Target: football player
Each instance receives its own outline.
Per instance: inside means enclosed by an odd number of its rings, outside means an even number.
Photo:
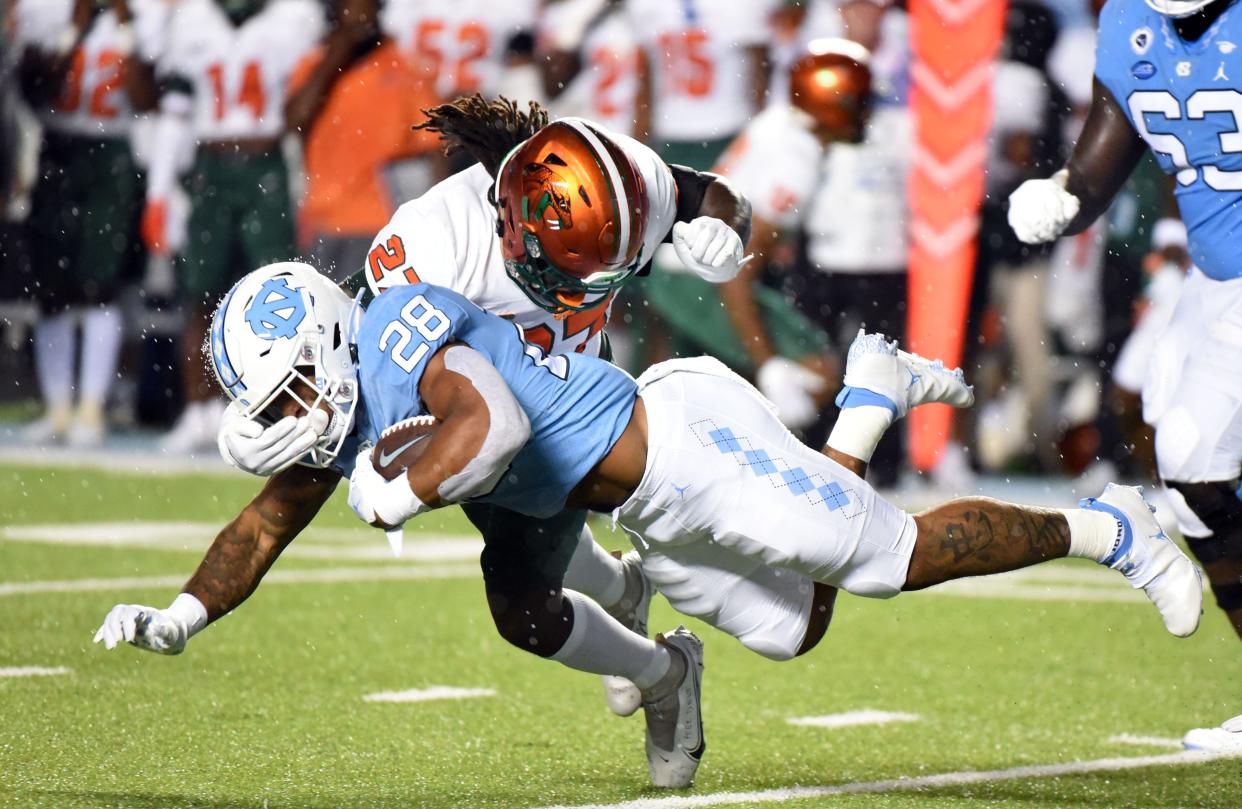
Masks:
[[[155,85],[152,63],[158,58],[169,6],[158,0],[22,0],[15,7],[15,42],[20,58],[19,76],[23,94],[44,127],[38,179],[32,197],[28,228],[34,281],[26,285],[43,310],[34,332],[34,355],[46,414],[27,429],[24,437],[37,442],[64,437],[77,446],[98,446],[106,432],[104,405],[121,350],[121,315],[112,301],[122,276],[141,257],[138,223],[144,190],[130,145],[137,113],[155,107]],[[82,333],[77,412],[73,407],[77,323],[80,319]]]
[[[153,253],[167,254],[171,237],[169,199],[176,179],[178,156],[189,141],[197,145],[187,187],[192,203],[178,266],[178,289],[188,312],[182,338],[182,375],[187,407],[162,444],[167,451],[185,452],[211,443],[219,424],[219,412],[198,354],[214,304],[238,276],[238,269],[288,258],[294,248],[294,226],[287,170],[278,142],[285,130],[283,111],[294,69],[319,40],[325,28],[321,5],[314,0],[185,0],[177,5],[169,29],[167,46],[157,66],[162,87],[161,120],[153,149],[142,235]]]
[[[492,504],[539,519],[571,507],[614,513],[675,608],[729,632],[759,654],[783,661],[811,649],[826,630],[837,588],[868,597],[889,597],[956,578],[1014,569],[1072,554],[1115,567],[1154,601],[1171,633],[1185,637],[1197,628],[1202,598],[1198,569],[1164,536],[1138,490],[1115,486],[1074,510],[1032,509],[980,498],[961,499],[912,517],[883,500],[862,479],[867,459],[885,428],[915,405],[936,401],[965,406],[973,399],[960,374],[901,351],[877,335],[859,335],[851,349],[840,418],[824,454],[808,449],[786,430],[757,390],[709,357],[653,365],[637,382],[612,364],[587,355],[548,356],[511,321],[485,312],[454,291],[422,283],[390,289],[360,313],[345,294],[307,265],[289,263],[260,268],[240,281],[222,303],[212,324],[211,363],[228,394],[251,416],[273,419],[323,411],[333,423],[312,450],[318,460],[350,475],[350,505],[365,522],[390,529],[436,507],[468,501]],[[625,674],[644,687],[648,759],[656,785],[688,785],[704,749],[700,708],[701,644],[684,629],[651,643],[633,633],[608,631],[610,619],[586,598],[565,590],[559,597],[573,603],[572,620],[552,657],[588,670]],[[196,576],[168,610],[118,604],[95,636],[110,649],[123,640],[154,651],[180,652],[190,636],[252,592],[266,568],[246,553],[218,560],[206,577]],[[421,455],[390,482],[373,467],[372,446],[387,428],[424,413],[438,419]],[[547,631],[521,615],[518,630],[533,647]],[[282,543],[256,525],[247,544]]]
[[[521,111],[511,102],[473,96],[431,110],[426,127],[441,134],[451,151],[466,150],[479,164],[438,184],[423,196],[400,207],[376,237],[361,273],[372,294],[391,286],[426,281],[456,290],[484,309],[513,319],[549,355],[580,353],[606,355],[605,332],[615,290],[646,270],[657,245],[667,241],[698,276],[710,281],[725,281],[737,274],[750,221],[750,205],[720,177],[666,164],[641,143],[578,118],[548,123],[542,110]],[[634,556],[618,562],[593,543],[582,509],[538,521],[484,504],[469,504],[465,511],[487,540],[507,535],[532,558],[542,558],[554,577],[592,597],[630,627],[643,633],[651,593]],[[322,426],[305,417],[266,427],[230,408],[220,431],[220,451],[234,466],[268,476],[291,465],[313,445]],[[604,692],[611,710],[628,716],[639,708],[639,692],[629,683],[607,679]],[[488,574],[503,577],[503,566]]]
[[[1191,550],[1204,567],[1218,603],[1242,637],[1242,503],[1237,492],[1242,463],[1242,377],[1237,360],[1242,341],[1242,267],[1233,242],[1242,225],[1242,105],[1236,83],[1242,76],[1241,29],[1231,0],[1110,0],[1101,13],[1091,108],[1068,164],[1051,178],[1026,181],[1010,196],[1009,222],[1019,238],[1031,244],[1082,231],[1103,212],[1144,153],[1150,149],[1165,172],[1176,179],[1175,191],[1194,267],[1187,276],[1171,320],[1148,367],[1143,389],[1145,418],[1154,420],[1158,474],[1172,491],[1179,524]],[[1216,750],[1242,750],[1242,716],[1216,729],[1192,730],[1184,740],[1186,746]]]
[[[822,354],[828,345],[819,329],[768,328],[768,323],[789,320],[783,295],[758,284],[770,254],[782,235],[802,229],[815,190],[822,185],[823,156],[832,142],[858,143],[862,138],[869,113],[871,82],[868,50],[843,38],[813,40],[789,68],[789,102],[772,104],[747,125],[728,148],[714,170],[729,179],[752,203],[752,237],[747,249],[755,257],[734,280],[720,287],[721,308],[714,296],[696,295],[692,304],[682,303],[680,319],[699,324],[695,330],[712,334],[713,353],[720,358],[722,345],[753,364],[758,388],[776,404],[786,426],[802,428],[812,423],[829,399],[828,371]],[[804,335],[814,334],[820,338],[806,345]]]
[[[735,76],[726,81],[721,73],[742,71],[741,64],[761,65],[765,48],[756,43],[743,47],[744,40],[764,35],[766,8],[759,2],[740,10],[735,4],[686,4],[676,13],[668,3],[658,15],[654,31],[673,26],[655,39],[666,57],[652,66],[657,88],[674,95],[652,108],[656,138],[664,158],[725,174],[740,170],[739,179],[752,187],[742,192],[765,211],[762,233],[752,227],[763,249],[774,247],[774,204],[785,214],[794,206],[793,190],[782,186],[797,174],[792,184],[804,198],[814,186],[817,165],[804,160],[822,158],[824,141],[862,130],[866,112],[856,99],[858,70],[842,94],[805,84],[790,104],[777,104],[746,126],[748,100]],[[829,342],[825,332],[796,310],[784,295],[757,284],[760,269],[753,268],[733,283],[714,291],[686,271],[666,250],[655,260],[658,272],[643,290],[652,309],[672,332],[674,351],[684,354],[710,353],[740,372],[752,375],[761,391],[776,404],[786,425],[799,429],[810,426],[831,397],[830,380],[837,375],[827,357]],[[801,81],[847,77],[849,55],[837,54],[839,65],[823,71],[803,60],[798,66]],[[683,80],[695,70],[703,71],[713,89],[697,99],[693,84]],[[724,24],[728,19],[738,23],[753,14],[746,36]],[[865,49],[855,45],[850,53],[866,62]],[[824,118],[836,119],[827,128],[817,120]],[[640,5],[632,13],[656,13]],[[648,49],[648,61],[659,57]],[[755,193],[769,196],[756,202]]]

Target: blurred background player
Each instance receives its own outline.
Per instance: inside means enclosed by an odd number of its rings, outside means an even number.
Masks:
[[[870,49],[871,88],[867,125],[854,141],[842,141],[826,151],[818,173],[821,180],[806,205],[801,236],[793,245],[795,253],[781,285],[800,310],[824,331],[837,348],[839,363],[845,363],[845,351],[860,326],[904,340],[907,311],[907,230],[906,181],[912,148],[911,121],[906,102],[910,55],[904,10],[889,3],[859,0],[842,4],[820,3],[812,4],[802,24],[803,31],[839,31]],[[873,485],[893,487],[904,462],[904,429],[886,432],[867,471]],[[825,437],[836,413],[829,409],[808,432],[807,439]]]
[[[836,388],[830,381],[836,377],[826,358],[827,342],[809,323],[802,331],[803,342],[791,342],[787,329],[768,330],[767,324],[783,318],[788,322],[787,303],[779,291],[762,285],[759,278],[769,267],[778,242],[802,228],[812,199],[823,181],[824,152],[862,140],[867,123],[871,93],[870,54],[862,45],[842,39],[812,40],[804,54],[790,66],[786,103],[772,103],[741,132],[717,164],[716,171],[730,179],[752,202],[752,236],[748,249],[755,257],[735,280],[721,286],[719,297],[725,304],[723,311],[713,297],[705,306],[702,301],[685,315],[699,323],[699,334],[714,333],[710,351],[736,367],[749,357],[760,389],[777,405],[784,423],[795,428],[805,428],[814,423]],[[822,445],[827,431],[805,437],[812,446]],[[807,346],[808,337],[819,338]]]
[[[499,93],[506,78],[506,61],[515,38],[530,38],[537,29],[540,0],[450,0],[443,2],[424,0],[387,0],[381,12],[382,29],[393,37],[413,68],[433,78],[435,94],[446,100],[478,93],[490,98]],[[462,155],[461,162],[452,165],[453,171],[467,168],[471,162]]]
[[[26,429],[24,438],[37,442],[66,438],[75,446],[97,446],[106,434],[105,404],[121,350],[122,321],[113,300],[123,277],[138,268],[142,253],[137,231],[144,189],[130,143],[136,113],[153,108],[156,97],[152,64],[160,52],[168,5],[155,0],[24,0],[16,5],[16,44],[20,52],[19,76],[23,95],[44,127],[38,174],[27,222],[32,265],[24,289],[39,302],[41,313],[34,330],[35,364],[46,413]],[[77,406],[74,411],[75,360],[77,364]]]
[[[284,110],[294,69],[319,40],[325,26],[321,6],[312,0],[181,0],[169,26],[167,47],[157,67],[162,92],[160,133],[153,150],[142,234],[152,252],[168,252],[169,196],[175,178],[175,154],[187,137],[198,145],[187,185],[191,201],[184,248],[178,260],[178,285],[185,312],[180,365],[187,408],[161,444],[168,452],[184,452],[212,446],[224,405],[211,390],[198,350],[205,340],[212,306],[246,268],[289,258],[294,252],[295,230],[287,167],[278,142],[285,131]]]
[[[648,107],[643,107],[644,118],[639,121],[638,84],[642,61],[647,59],[630,24],[623,0],[564,0],[545,7],[541,21],[540,47],[545,55],[541,62],[542,84],[550,108],[555,115],[576,115],[598,122],[611,131],[633,137],[638,133],[649,131]]]
[[[639,121],[650,121],[649,141],[667,162],[720,173],[722,154],[764,105],[770,72],[768,52],[775,3],[687,2],[679,4],[630,2],[627,7],[644,53],[639,76]],[[668,354],[687,356],[709,353],[754,379],[762,392],[778,405],[787,424],[797,430],[809,425],[829,398],[832,372],[825,358],[828,340],[780,294],[759,288],[754,272],[726,288],[714,289],[688,272],[667,247],[656,255],[654,274],[640,291],[669,334]],[[664,347],[647,345],[646,360],[660,359]],[[640,322],[646,311],[632,306],[631,311]]]
[[[1008,219],[1019,239],[1035,244],[1086,228],[1102,213],[1148,148],[1177,183],[1176,194],[1195,268],[1187,276],[1171,320],[1150,363],[1143,389],[1145,416],[1156,421],[1156,462],[1161,477],[1173,492],[1179,525],[1191,549],[1203,565],[1217,600],[1242,638],[1242,502],[1237,495],[1242,463],[1242,379],[1237,360],[1242,336],[1242,271],[1234,246],[1239,228],[1242,159],[1232,143],[1237,128],[1235,76],[1242,75],[1242,58],[1235,45],[1242,32],[1229,12],[1234,0],[1116,0],[1101,11],[1092,107],[1067,165],[1050,178],[1029,180],[1011,194]],[[1183,741],[1190,747],[1242,751],[1242,718],[1233,718],[1219,728],[1192,730]]]
[[[410,127],[421,115],[420,110],[437,105],[433,78],[412,66],[391,31],[381,29],[378,0],[336,0],[330,8],[330,32],[321,45],[303,59],[294,74],[285,113],[287,129],[303,137],[303,160],[306,185],[299,212],[300,240],[318,268],[340,282],[357,271],[375,235],[399,204],[426,191],[445,173],[435,136]]]

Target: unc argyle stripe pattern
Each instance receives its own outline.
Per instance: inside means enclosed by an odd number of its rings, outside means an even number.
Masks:
[[[764,449],[753,449],[749,438],[735,434],[731,428],[717,426],[708,419],[691,425],[692,430],[704,445],[714,447],[723,455],[730,457],[741,467],[749,469],[757,477],[768,479],[775,487],[787,490],[791,496],[805,496],[815,505],[823,504],[832,512],[838,511],[853,502],[847,492],[835,481],[824,481],[819,473],[812,473],[779,457],[774,457]],[[849,513],[848,517],[857,516]]]

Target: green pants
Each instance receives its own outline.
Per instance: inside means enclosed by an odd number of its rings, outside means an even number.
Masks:
[[[586,510],[568,509],[546,519],[532,518],[494,505],[479,503],[465,503],[462,507],[466,515],[482,535],[485,544],[480,560],[486,588],[489,593],[514,596],[535,592],[559,592],[567,569],[587,517]]]
[[[294,225],[288,186],[287,168],[281,155],[275,151],[261,154],[225,153],[200,148],[188,184],[192,207],[187,227],[187,242],[179,263],[179,280],[183,299],[195,303],[211,303],[224,294],[234,281],[262,265],[294,258]]]
[[[126,139],[99,140],[48,132],[45,136],[40,159],[40,176],[33,193],[27,229],[31,256],[31,282],[24,285],[46,310],[111,301],[122,277],[138,267],[143,253],[138,233],[144,189]]]
[[[649,304],[668,327],[675,356],[712,355],[743,375],[751,375],[754,370],[751,360],[734,328],[722,301],[717,286],[685,273],[662,271],[657,264],[652,274],[641,282],[642,290]],[[756,283],[754,293],[769,338],[777,354],[792,359],[827,354],[831,343],[824,331],[799,312],[777,291]]]

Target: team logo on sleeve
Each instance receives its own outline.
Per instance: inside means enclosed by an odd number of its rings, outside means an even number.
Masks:
[[[280,277],[267,280],[245,313],[245,319],[257,336],[268,339],[291,338],[297,334],[296,330],[306,316],[306,304],[300,290],[291,289],[286,278]]]
[[[1133,32],[1130,39],[1130,43],[1133,50],[1137,55],[1144,55],[1148,52],[1153,40],[1153,32],[1151,28],[1147,27],[1142,27]]]

